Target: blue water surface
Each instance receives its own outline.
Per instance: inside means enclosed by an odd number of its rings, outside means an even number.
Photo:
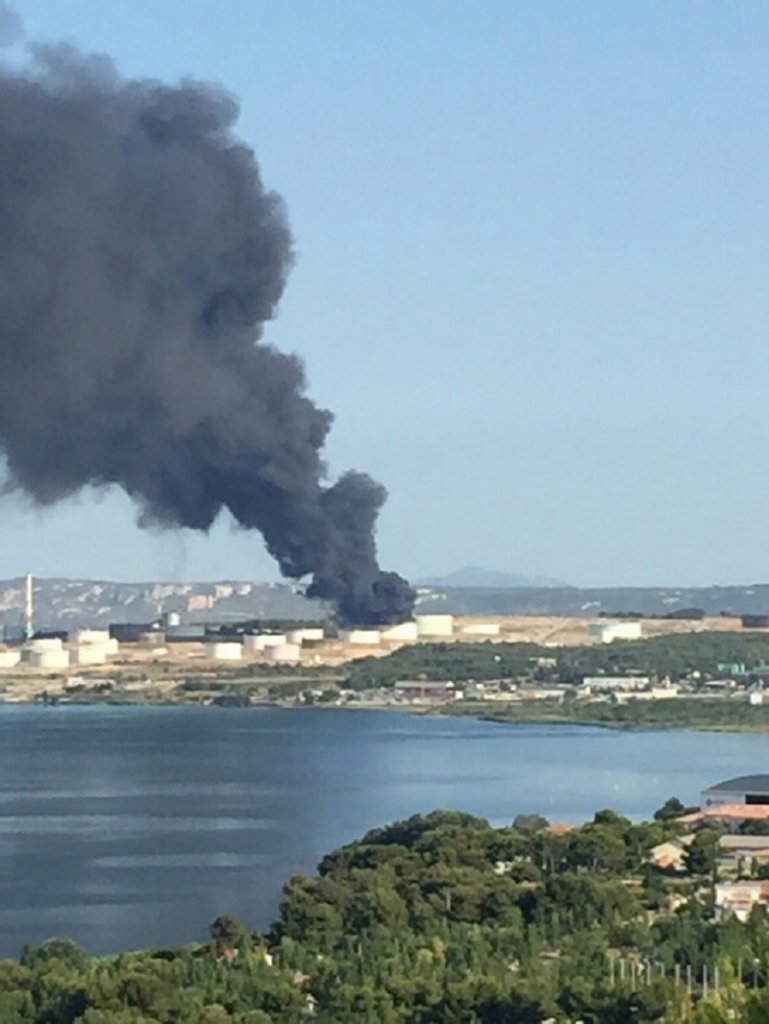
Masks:
[[[703,787],[728,776],[769,771],[769,738],[760,735],[657,731],[630,732],[566,726],[501,725],[464,719],[421,717],[385,711],[105,707],[39,707],[0,705],[0,956],[17,955],[24,942],[37,943],[52,935],[69,935],[95,953],[206,938],[208,923],[219,913],[231,911],[253,927],[264,927],[276,915],[282,883],[296,871],[311,871],[322,854],[381,823],[436,808],[463,809],[503,825],[522,812],[538,811],[552,820],[582,821],[607,805],[635,818],[647,816],[671,794],[694,803]]]

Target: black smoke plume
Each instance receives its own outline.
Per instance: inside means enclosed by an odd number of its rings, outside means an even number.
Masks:
[[[350,472],[328,486],[321,452],[333,417],[307,399],[302,362],[261,342],[263,323],[274,316],[292,261],[292,241],[282,200],[263,186],[253,152],[232,132],[239,110],[233,97],[219,88],[188,81],[173,87],[153,81],[121,80],[108,59],[84,57],[72,49],[32,47],[32,65],[22,72],[0,69],[0,445],[7,460],[8,483],[46,506],[89,485],[119,484],[140,506],[142,521],[207,530],[225,507],[243,527],[259,530],[287,578],[313,577],[307,594],[332,602],[344,622],[392,622],[410,615],[414,594],[402,577],[378,569],[373,533],[386,491],[363,473]]]

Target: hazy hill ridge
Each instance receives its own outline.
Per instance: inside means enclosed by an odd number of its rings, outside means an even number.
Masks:
[[[308,600],[291,584],[238,581],[172,583],[153,581],[133,583],[40,577],[35,579],[35,622],[38,627],[71,628],[115,622],[150,622],[165,612],[177,612],[186,623],[221,622],[251,618],[317,618],[324,615],[320,604]],[[725,611],[736,613],[769,613],[769,583],[746,586],[716,586],[701,588],[582,588],[563,586],[466,586],[420,585],[417,612],[444,611],[468,615],[538,614],[594,617],[600,612],[639,612],[649,615],[663,615],[681,608],[701,608],[710,616]],[[0,581],[0,626],[7,631],[20,631],[23,613],[23,578]]]
[[[308,600],[291,584],[239,581],[175,583],[150,581],[133,583],[40,577],[34,580],[34,620],[37,627],[72,628],[91,625],[106,625],[112,622],[149,622],[168,612],[177,612],[183,622],[220,622],[248,618],[314,618],[324,614],[319,603]],[[23,610],[23,578],[0,581],[0,623],[6,630],[20,627]]]
[[[460,569],[441,577],[428,577],[417,581],[418,585],[429,585],[442,587],[503,588],[567,587],[564,582],[548,576],[528,576],[522,574],[473,566]]]

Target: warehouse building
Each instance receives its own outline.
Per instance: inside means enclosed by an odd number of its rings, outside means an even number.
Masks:
[[[758,774],[737,777],[718,783],[702,792],[700,804],[702,810],[723,805],[769,805],[769,774]]]
[[[412,702],[431,702],[438,703],[450,701],[456,699],[457,695],[453,682],[418,680],[416,681],[399,681],[395,683],[394,690],[397,698]]]

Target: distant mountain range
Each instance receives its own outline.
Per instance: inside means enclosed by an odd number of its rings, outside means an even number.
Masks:
[[[157,620],[164,613],[177,613],[183,623],[221,623],[251,619],[319,619],[325,617],[325,611],[319,603],[305,598],[298,589],[287,583],[270,583],[243,581],[225,581],[210,583],[123,582],[35,577],[34,582],[34,622],[36,628],[68,629],[91,626],[105,626],[111,623],[149,623]],[[8,637],[19,633],[23,622],[23,578],[0,581],[0,627]]]
[[[621,587],[611,588],[581,588],[569,586],[489,587],[467,587],[428,585],[420,587],[418,593],[418,612],[444,612],[462,615],[556,615],[578,617],[594,617],[602,613],[639,613],[650,616],[665,615],[683,609],[702,609],[709,617],[722,614],[769,614],[769,584],[756,584],[749,586],[717,586],[694,588]]]
[[[446,587],[518,588],[522,587],[531,588],[565,587],[569,585],[554,578],[546,576],[529,576],[521,574],[477,567],[467,567],[455,571],[441,577],[430,577],[416,581],[418,585]]]
[[[79,579],[34,578],[35,628],[70,629],[114,623],[150,623],[166,612],[177,613],[183,623],[223,623],[254,619],[319,620],[328,613],[320,603],[306,599],[292,584],[237,581],[175,583],[159,582],[128,583]],[[442,578],[451,584],[418,582],[417,612],[441,611],[467,615],[502,615],[529,614],[595,617],[601,612],[638,612],[648,615],[662,615],[684,608],[702,608],[707,615],[756,613],[769,614],[769,584],[696,588],[581,588],[563,585],[544,577],[522,586],[517,575],[469,568]],[[23,622],[23,578],[0,581],[0,629],[8,637],[19,636]],[[468,579],[473,581],[503,578],[503,584],[457,585]]]

